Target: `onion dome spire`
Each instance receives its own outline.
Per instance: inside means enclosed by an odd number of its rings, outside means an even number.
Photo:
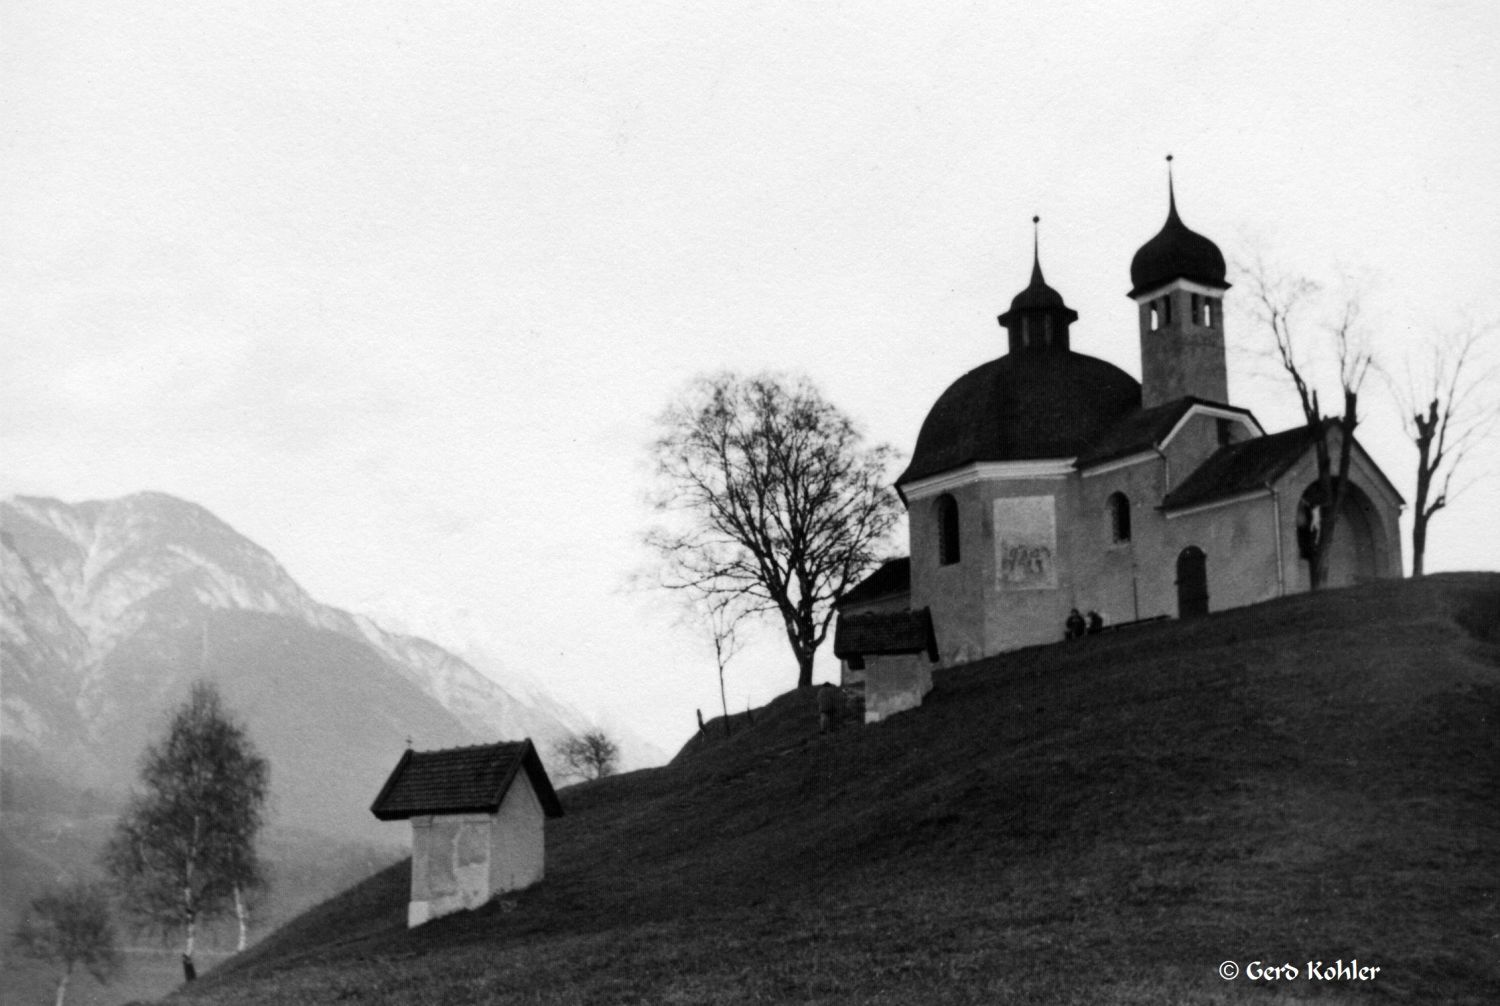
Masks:
[[[1068,327],[1079,315],[1065,305],[1062,295],[1046,284],[1040,264],[1039,253],[1039,216],[1033,216],[1033,267],[1029,286],[1014,297],[1008,311],[998,317],[999,324],[1009,333],[1009,350],[1014,352],[1024,349],[1069,349]]]
[[[1033,246],[1034,257],[1032,274],[1030,284],[1030,288],[1037,288],[1048,289],[1043,278],[1039,261],[1039,215],[1034,215],[1032,219],[1033,225]]]
[[[1169,188],[1169,217],[1176,217],[1174,178],[1172,169],[1173,155],[1169,153],[1165,158],[1167,165]]]
[[[1160,231],[1136,252],[1131,264],[1132,288],[1128,296],[1137,297],[1180,278],[1221,290],[1227,289],[1225,260],[1217,245],[1209,239],[1187,228],[1180,218],[1175,202],[1175,189],[1171,163],[1173,159],[1169,153],[1168,157],[1169,207],[1167,220]]]

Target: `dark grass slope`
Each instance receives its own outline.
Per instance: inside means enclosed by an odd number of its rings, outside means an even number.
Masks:
[[[403,928],[408,870],[404,863],[324,904],[198,983],[191,999],[202,1003],[301,1002],[477,1003],[482,1002],[1170,1003],[1303,1001],[1495,1002],[1500,984],[1500,576],[1475,574],[1380,584],[1029,650],[942,672],[925,707],[877,726],[818,737],[811,693],[789,693],[756,714],[756,724],[726,740],[711,730],[673,765],[564,790],[568,817],[548,823],[548,879],[536,888],[411,932]],[[1302,978],[1269,984],[1219,978],[1221,961],[1296,963]],[[1371,982],[1308,981],[1305,962],[1343,958],[1382,968]]]

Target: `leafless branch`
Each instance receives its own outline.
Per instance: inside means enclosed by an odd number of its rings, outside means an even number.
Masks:
[[[1481,473],[1455,487],[1454,480],[1475,446],[1490,435],[1500,417],[1500,398],[1495,392],[1496,364],[1482,365],[1499,324],[1466,322],[1462,327],[1435,335],[1424,346],[1425,364],[1414,368],[1408,358],[1404,388],[1391,383],[1390,390],[1401,412],[1404,431],[1417,449],[1416,498],[1413,506],[1412,575],[1423,575],[1430,520],[1476,479],[1490,473]]]
[[[659,419],[660,434],[652,449],[659,484],[654,503],[664,522],[647,533],[646,542],[659,558],[658,578],[662,587],[682,592],[689,605],[734,619],[773,611],[779,616],[799,665],[799,684],[810,684],[813,655],[825,638],[835,602],[872,565],[900,514],[899,503],[884,482],[896,452],[888,446],[866,447],[851,421],[826,401],[806,379],[722,374],[701,379]]]
[[[1313,382],[1310,355],[1301,337],[1304,314],[1320,287],[1309,279],[1271,270],[1259,254],[1248,264],[1236,263],[1240,281],[1249,293],[1253,313],[1268,333],[1276,356],[1297,394],[1305,425],[1311,431],[1317,466],[1317,482],[1299,503],[1299,532],[1314,590],[1327,583],[1329,559],[1348,485],[1355,431],[1360,422],[1359,395],[1366,378],[1377,366],[1360,320],[1360,297],[1356,291],[1344,297],[1337,319],[1326,326],[1338,366],[1340,409],[1335,417],[1324,416],[1318,388]]]

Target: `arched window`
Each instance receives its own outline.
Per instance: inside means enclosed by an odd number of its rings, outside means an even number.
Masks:
[[[960,542],[958,508],[956,501],[951,495],[945,494],[937,499],[935,506],[938,535],[938,558],[940,566],[958,563],[960,555]]]
[[[1127,497],[1121,492],[1114,492],[1107,501],[1112,540],[1117,543],[1128,542],[1131,538],[1131,514],[1130,503]]]

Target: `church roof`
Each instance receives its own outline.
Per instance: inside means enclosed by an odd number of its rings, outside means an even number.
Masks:
[[[868,602],[876,599],[909,592],[911,579],[911,565],[909,556],[887,561],[843,595],[836,605],[839,609]]]
[[[868,656],[925,653],[934,661],[939,657],[929,608],[913,611],[848,615],[840,615],[835,629],[834,654],[841,659],[860,658]]]
[[[1302,425],[1281,432],[1236,443],[1220,448],[1165,497],[1161,505],[1164,510],[1182,509],[1266,488],[1284,474],[1312,448],[1321,430]],[[1398,505],[1404,502],[1398,490],[1355,440],[1353,445],[1356,452],[1370,463],[1370,468]],[[1325,419],[1321,427],[1325,430],[1338,426],[1336,420]]]
[[[1298,426],[1281,432],[1224,446],[1208,458],[1163,500],[1162,508],[1168,510],[1184,508],[1266,488],[1295,464],[1311,448],[1319,430],[1305,426]]]
[[[986,363],[959,378],[939,398],[922,424],[910,464],[896,482],[900,485],[979,461],[1006,461],[1080,456],[1107,428],[1140,406],[1140,383],[1111,363],[1067,350],[1015,352]]]
[[[1160,231],[1136,252],[1131,264],[1132,288],[1128,296],[1135,297],[1178,279],[1186,279],[1211,287],[1227,289],[1225,260],[1216,243],[1184,226],[1177,212],[1174,193],[1169,180],[1169,214],[1166,222]]]
[[[1148,451],[1160,446],[1186,414],[1195,406],[1206,406],[1251,417],[1249,410],[1190,396],[1186,396],[1149,408],[1141,409],[1123,418],[1102,435],[1078,460],[1077,467],[1083,469],[1144,451]]]
[[[1077,467],[1084,468],[1154,448],[1166,437],[1197,400],[1191,397],[1183,397],[1149,408],[1140,409],[1124,417],[1107,431],[1078,458]]]
[[[405,751],[370,809],[379,820],[397,820],[427,814],[496,813],[516,776],[524,770],[548,817],[562,817],[563,810],[531,740],[464,747],[427,752]]]

